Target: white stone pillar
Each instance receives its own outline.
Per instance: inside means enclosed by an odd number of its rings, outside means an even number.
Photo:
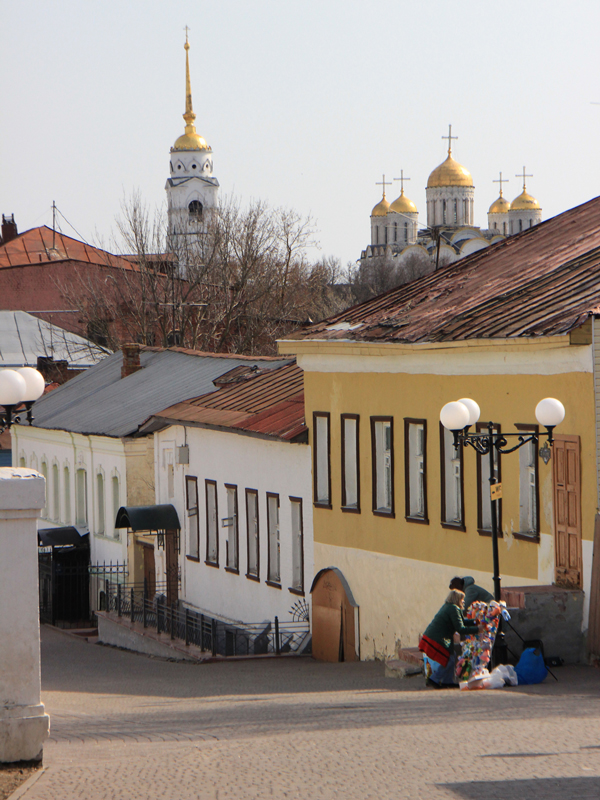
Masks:
[[[45,503],[45,479],[37,471],[21,468],[0,468],[0,762],[41,760],[44,742],[48,735],[49,719],[41,702],[40,645],[38,575],[37,519]]]

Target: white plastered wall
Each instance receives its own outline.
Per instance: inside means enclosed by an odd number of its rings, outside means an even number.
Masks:
[[[228,620],[248,622],[273,620],[276,615],[282,620],[289,620],[292,605],[303,598],[289,591],[292,581],[291,514],[290,496],[302,499],[304,546],[304,590],[307,604],[314,570],[312,515],[312,494],[310,448],[306,445],[202,428],[175,426],[155,434],[156,503],[172,503],[175,507],[182,527],[180,560],[182,579],[181,599],[191,607]],[[267,585],[267,521],[266,492],[280,494],[280,545],[281,589]],[[259,501],[260,581],[247,579],[247,541],[245,488],[257,490]],[[226,540],[230,529],[221,527],[221,520],[228,515],[225,484],[237,485],[238,491],[239,574],[225,571]],[[219,568],[206,565],[206,510],[205,483],[206,479],[216,481],[218,504]],[[188,524],[185,490],[185,475],[198,477],[200,552],[199,561],[188,560]],[[177,465],[177,448],[185,443],[189,446],[189,465]],[[169,496],[168,467],[172,457],[174,465],[173,496]],[[164,551],[158,550],[156,560],[159,581],[164,570]]]

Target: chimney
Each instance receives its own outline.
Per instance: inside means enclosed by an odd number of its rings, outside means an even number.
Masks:
[[[55,382],[61,385],[77,374],[79,374],[79,370],[69,371],[69,365],[67,360],[60,360],[54,361],[53,357],[38,356],[37,361],[37,369],[44,377],[47,383]]]
[[[121,378],[124,378],[136,372],[141,369],[140,354],[140,344],[136,343],[128,343],[122,345],[123,362],[121,372]]]
[[[18,236],[18,232],[16,223],[14,219],[14,214],[8,215],[3,214],[2,217],[0,244],[6,244],[14,239]]]

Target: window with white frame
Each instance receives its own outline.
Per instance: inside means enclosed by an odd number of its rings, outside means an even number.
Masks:
[[[421,419],[413,419],[405,418],[405,516],[410,520],[422,522],[427,522],[426,451],[426,421]]]
[[[314,412],[313,417],[314,457],[313,469],[314,477],[314,504],[330,507],[331,503],[330,453],[330,432],[329,428],[330,414],[325,412]]]
[[[114,538],[119,539],[120,537],[119,529],[115,528],[114,527],[120,506],[120,492],[119,479],[118,475],[114,475],[111,480],[112,490],[112,505],[113,519],[112,517],[113,534]]]
[[[373,512],[379,514],[394,514],[394,469],[393,446],[393,421],[391,417],[371,417],[372,453],[372,476]]]
[[[226,553],[226,568],[231,571],[239,572],[239,547],[238,524],[238,509],[237,486],[226,484],[227,516],[224,520],[225,527],[227,528]]]
[[[247,577],[259,579],[259,521],[258,494],[256,490],[246,489],[246,514],[247,536]]]
[[[65,466],[63,470],[63,479],[64,485],[63,489],[64,493],[64,500],[63,519],[66,524],[71,524],[71,494],[70,471],[69,467]]]
[[[478,531],[485,533],[490,533],[492,528],[491,519],[491,508],[490,475],[489,454],[482,455],[478,454],[477,459],[478,485]],[[497,483],[501,481],[501,459],[498,452],[494,447],[493,452],[494,470],[494,477]],[[497,503],[497,522],[498,530],[501,536],[502,525],[501,520],[502,502],[500,499]],[[487,425],[482,423],[478,423],[476,427],[478,432],[487,432]],[[494,425],[493,429],[493,433],[500,433],[500,425]]]
[[[267,582],[280,584],[280,533],[279,510],[279,494],[267,493],[267,517],[268,539],[268,569]]]
[[[352,414],[345,414],[341,416],[342,452],[342,509],[349,511],[360,511],[359,467],[359,416]]]
[[[530,441],[522,446],[519,451],[520,467],[519,478],[520,488],[519,492],[520,508],[520,517],[519,532],[531,536],[537,536],[539,532],[539,505],[538,482],[538,442]],[[537,432],[539,428],[533,426],[529,428],[518,424],[517,429],[521,431],[524,436]]]
[[[215,480],[205,480],[206,510],[206,529],[207,533],[206,540],[206,563],[211,565],[218,566],[218,559],[219,555],[218,548],[218,513],[217,486]]]
[[[103,535],[105,534],[105,486],[103,473],[98,472],[96,476],[97,514],[97,533]]]
[[[303,517],[302,498],[290,497],[291,511],[292,535],[292,584],[291,589],[297,592],[304,592],[304,557],[303,534]]]
[[[52,517],[55,522],[59,522],[61,518],[60,513],[60,476],[58,464],[54,463],[52,466],[52,495],[53,499],[52,506]]]
[[[441,472],[442,512],[442,524],[460,528],[464,527],[463,497],[463,480],[462,476],[463,464],[463,453],[460,447],[454,448],[453,433],[440,425]]]
[[[198,486],[197,477],[191,476],[186,476],[186,502],[188,522],[188,545],[187,554],[192,558],[199,559],[199,519]]]
[[[79,468],[76,472],[76,525],[87,525],[88,516],[87,507],[87,474],[85,469]]]

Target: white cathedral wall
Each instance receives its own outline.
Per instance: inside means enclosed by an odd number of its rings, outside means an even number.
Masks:
[[[488,226],[489,230],[497,230],[500,234],[509,235],[509,222],[507,213],[488,213]]]
[[[535,226],[542,222],[542,212],[540,208],[535,210],[522,210],[509,211],[508,215],[509,221],[509,232],[511,235]]]
[[[474,187],[434,187],[426,189],[427,203],[427,222],[429,227],[444,225],[450,227],[457,225],[473,225]],[[446,204],[446,218],[444,221],[444,200]],[[455,222],[454,205],[456,200],[456,220]]]
[[[388,231],[388,243],[397,244],[401,246],[414,244],[417,238],[418,218],[418,213],[408,213],[404,214],[393,212],[388,212],[386,219]]]

